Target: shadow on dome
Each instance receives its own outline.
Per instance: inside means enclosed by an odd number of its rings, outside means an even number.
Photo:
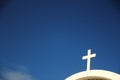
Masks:
[[[89,77],[85,77],[77,79],[75,80],[112,80],[107,78],[102,77],[92,76],[87,76]]]

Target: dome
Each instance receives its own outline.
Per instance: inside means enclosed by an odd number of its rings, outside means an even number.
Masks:
[[[66,80],[119,80],[120,79],[120,75],[116,73],[104,70],[91,70],[89,71],[85,71],[74,74],[71,76],[65,79]]]

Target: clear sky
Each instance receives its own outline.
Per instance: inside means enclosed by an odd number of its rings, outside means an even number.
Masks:
[[[0,8],[0,80],[6,80],[4,79],[11,80],[63,80],[69,76],[75,73],[86,70],[86,61],[82,61],[82,56],[86,55],[88,49],[91,49],[93,53],[97,53],[97,57],[92,59],[91,69],[103,69],[115,72],[120,74],[120,16],[120,12],[119,7],[116,0],[113,3],[112,0],[106,1],[108,0],[12,0],[8,1]],[[17,79],[16,76],[20,76]]]

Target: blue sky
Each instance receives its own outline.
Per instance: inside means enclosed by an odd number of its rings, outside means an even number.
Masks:
[[[82,61],[82,56],[86,55],[88,49],[92,49],[92,52],[97,54],[97,57],[92,59],[91,68],[94,69],[103,69],[115,72],[120,74],[120,62],[119,64],[120,56],[120,18],[119,11],[115,3],[105,0],[43,0],[45,1],[39,0],[12,0],[7,2],[5,6],[1,8],[0,17],[0,68],[1,74],[0,79],[3,80],[9,78],[8,80],[20,80],[15,78],[16,74],[20,75],[26,80],[63,80],[69,76],[75,73],[86,70],[86,61]],[[28,76],[25,79],[23,76]],[[13,75],[12,77],[9,75]]]

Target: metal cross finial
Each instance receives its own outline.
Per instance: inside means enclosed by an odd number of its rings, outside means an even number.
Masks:
[[[91,49],[89,49],[87,55],[82,57],[82,61],[83,60],[87,59],[87,71],[90,71],[90,64],[91,58],[96,57],[96,56],[95,52],[94,54],[91,54]]]

